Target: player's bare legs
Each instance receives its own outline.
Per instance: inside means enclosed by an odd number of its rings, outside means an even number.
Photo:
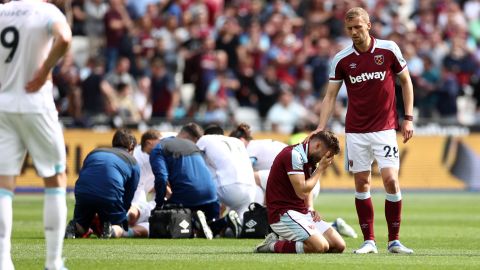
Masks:
[[[132,237],[148,237],[149,235],[149,230],[144,227],[140,225],[135,225],[130,228],[129,227],[129,232],[131,231],[133,233]],[[129,237],[128,235],[127,237]]]
[[[127,215],[128,217],[128,227],[129,225],[128,231],[124,231],[122,237],[148,237],[149,233],[148,229],[145,228],[145,227],[138,224],[141,214],[139,207],[142,207],[133,203],[132,205],[128,211]],[[145,223],[148,224],[148,222]]]
[[[44,182],[45,188],[66,188],[67,178],[65,172],[61,172],[53,176],[44,178]]]
[[[0,187],[1,189],[5,189],[13,192],[13,191],[15,187],[15,177],[13,176],[0,175]]]
[[[129,209],[127,214],[128,220],[128,224],[129,226],[133,226],[138,222],[140,215],[140,210],[134,205],[132,205]]]
[[[330,247],[328,242],[326,238],[319,234],[311,235],[308,239],[303,242],[303,245],[304,253],[324,253],[328,251]]]
[[[388,227],[388,248],[389,252],[394,253],[404,253],[409,254],[414,252],[410,249],[402,245],[399,241],[399,235],[401,220],[402,202],[402,198],[399,184],[398,175],[398,170],[395,168],[381,168],[381,174],[386,193],[385,206],[385,215]]]
[[[44,178],[45,191],[44,210],[43,212],[46,250],[46,261],[45,265],[47,269],[62,269],[63,267],[62,251],[63,247],[63,241],[65,232],[67,215],[66,194],[66,188],[67,178],[65,172],[60,172],[52,176]]]
[[[345,250],[346,246],[346,244],[344,240],[341,236],[335,229],[331,228],[328,229],[328,230],[323,233],[323,237],[327,240],[329,244],[329,248],[328,253],[341,253]]]
[[[14,193],[13,193],[15,185],[15,177],[2,175],[0,178],[0,269],[5,269],[7,270],[14,269],[13,263],[11,257],[11,235],[12,229],[13,215],[12,202]]]
[[[370,171],[365,171],[363,172],[354,173],[355,189],[355,202],[357,214],[359,220],[359,224],[363,234],[364,238],[364,242],[360,248],[354,251],[354,253],[378,253],[375,243],[374,226],[374,211],[370,191],[371,176]]]

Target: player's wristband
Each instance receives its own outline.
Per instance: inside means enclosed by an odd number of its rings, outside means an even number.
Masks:
[[[411,115],[404,115],[404,120],[411,121],[413,121],[413,116]]]

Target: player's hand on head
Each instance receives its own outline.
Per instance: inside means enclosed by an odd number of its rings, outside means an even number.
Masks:
[[[312,136],[318,133],[324,129],[317,128],[317,129],[311,132],[303,141],[303,143],[305,143],[309,141]]]
[[[332,164],[334,156],[329,150],[321,159],[319,162],[318,167],[320,170],[318,171],[322,171],[324,170],[329,166]]]

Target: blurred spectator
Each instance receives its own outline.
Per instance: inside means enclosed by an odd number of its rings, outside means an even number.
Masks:
[[[84,9],[85,1],[87,0],[72,0],[71,6],[72,10],[73,20],[72,31],[72,35],[77,36],[85,36],[85,23],[87,14],[85,12],[85,7]]]
[[[105,78],[112,86],[116,86],[122,83],[128,84],[135,93],[137,88],[136,84],[136,81],[133,76],[129,73],[130,67],[130,60],[126,57],[120,57],[117,62],[114,70],[108,72]]]
[[[430,55],[435,65],[436,66],[440,67],[444,58],[448,54],[450,50],[449,46],[445,40],[443,40],[442,34],[441,32],[436,30],[429,36],[428,37],[430,46]]]
[[[332,39],[337,39],[343,36],[344,36],[344,25],[343,20],[345,12],[350,8],[349,3],[348,1],[335,1],[335,2],[332,6],[332,12],[331,10],[332,15],[330,17],[326,22],[325,26],[328,31],[329,36],[328,37]],[[350,3],[354,4],[354,2]]]
[[[262,17],[263,1],[261,0],[253,0],[249,1],[245,1],[246,3],[245,9],[243,9],[240,13],[239,11],[238,17],[240,25],[245,29],[250,25],[251,25],[253,21],[257,21],[263,24]]]
[[[407,63],[408,70],[411,76],[413,81],[414,81],[419,77],[420,77],[423,72],[424,68],[424,64],[422,59],[417,55],[417,52],[413,44],[408,43],[403,46],[403,55]]]
[[[332,15],[331,10],[328,10],[326,5],[325,0],[311,0],[309,4],[306,17],[308,24],[313,25],[321,24],[326,22]]]
[[[470,82],[470,77],[475,71],[477,67],[472,56],[466,47],[465,40],[462,38],[453,38],[450,52],[443,60],[443,67],[454,73],[459,84],[462,86]]]
[[[448,124],[453,124],[457,123],[457,104],[456,100],[461,90],[460,85],[456,78],[455,74],[448,69],[444,67],[442,70],[441,79],[439,83],[439,87],[437,91],[438,102],[437,103],[437,109],[439,113],[443,123]]]
[[[127,0],[126,2],[126,6],[129,12],[129,15],[133,18],[131,19],[136,20],[140,18],[145,15],[147,8],[148,5],[153,4],[157,4],[162,1],[158,0]]]
[[[279,95],[280,83],[277,76],[275,66],[273,65],[267,65],[261,74],[256,75],[255,80],[255,87],[258,98],[258,106],[259,114],[262,118],[266,117],[268,112],[273,105],[277,100]]]
[[[132,90],[130,85],[125,83],[121,83],[117,85],[116,106],[116,110],[117,108],[116,114],[117,118],[114,119],[114,123],[117,128],[122,127],[128,125],[134,125],[138,124],[141,119],[141,116],[137,107],[134,101],[133,96]]]
[[[174,15],[165,15],[165,25],[156,32],[157,38],[158,40],[156,54],[157,57],[162,57],[170,73],[174,74],[177,70],[177,63],[178,59],[177,50],[181,41],[181,33],[182,29],[179,26],[178,18]]]
[[[152,117],[158,117],[165,118],[170,121],[173,119],[176,107],[178,106],[179,100],[179,93],[174,80],[172,76],[167,71],[164,63],[161,59],[157,58],[152,61],[151,93],[152,107]]]
[[[147,5],[145,14],[141,17],[147,16],[145,17],[149,17],[152,22],[153,28],[154,33],[152,33],[154,37],[157,37],[155,33],[155,31],[159,29],[163,26],[163,22],[161,9],[162,3],[166,4],[168,3],[163,1],[159,4],[157,4],[151,3]],[[176,0],[171,1],[174,2],[178,0]]]
[[[439,87],[440,75],[440,71],[434,64],[430,57],[426,56],[422,58],[424,67],[421,75],[416,79],[416,83],[414,86],[415,92],[414,90],[415,99],[414,97],[415,104],[419,109],[419,117],[424,118],[430,118],[433,116],[438,97],[436,94],[437,88]]]
[[[238,59],[237,50],[240,44],[239,40],[239,36],[241,29],[236,18],[232,17],[233,18],[226,18],[224,23],[219,30],[217,36],[215,43],[215,47],[217,50],[221,50],[225,51],[228,56],[228,67],[232,70],[237,70],[238,66]]]
[[[133,94],[133,98],[135,103],[135,105],[138,109],[142,120],[147,121],[151,119],[152,113],[151,94],[151,79],[147,76],[143,76],[138,79],[138,91],[137,91]]]
[[[452,38],[460,31],[467,29],[467,22],[465,16],[464,16],[458,3],[454,1],[446,1],[446,6],[438,15],[437,19],[438,25],[447,37]]]
[[[295,97],[295,101],[302,105],[303,107],[309,111],[313,111],[317,101],[316,97],[313,95],[312,90],[312,85],[310,81],[303,79],[298,82],[296,86]]]
[[[282,88],[281,92],[277,102],[272,106],[268,112],[267,119],[267,123],[271,124],[271,130],[275,132],[286,134],[291,134],[293,130],[296,123],[301,119],[306,117],[308,113],[306,109],[300,104],[295,101],[292,91],[288,85],[284,84],[280,87]]]
[[[263,21],[270,19],[270,17],[274,14],[280,14],[290,19],[298,17],[296,13],[290,5],[283,0],[272,0],[266,7],[263,14],[264,19]]]
[[[194,106],[194,110],[198,109],[205,101],[206,97],[206,93],[209,85],[216,75],[217,65],[216,61],[215,46],[213,38],[207,37],[203,40],[202,49],[199,55],[199,70],[198,74],[200,78],[195,86]]]
[[[278,78],[281,82],[286,83],[293,86],[299,74],[298,75],[300,64],[301,54],[300,50],[302,45],[295,35],[291,33],[279,33],[273,38],[272,42],[272,46],[267,54],[268,61],[275,65]]]
[[[92,62],[91,72],[87,78],[81,83],[82,95],[82,100],[84,120],[84,125],[88,127],[97,123],[98,122],[107,122],[110,116],[116,111],[115,96],[115,90],[105,79],[105,62],[101,59],[94,59]]]
[[[85,31],[89,41],[89,50],[90,56],[95,56],[100,54],[100,49],[104,46],[104,42],[105,26],[103,22],[103,19],[108,9],[108,4],[101,0],[85,0],[84,8],[85,12]]]
[[[265,54],[270,46],[270,39],[267,34],[263,30],[259,20],[251,20],[247,29],[239,38],[240,45],[237,51],[239,61],[239,65],[237,71],[238,78],[240,81],[241,87],[237,93],[237,99],[240,106],[246,106],[253,107],[257,106],[258,101],[258,97],[255,91],[255,77],[266,65],[266,61]]]
[[[329,52],[331,42],[326,38],[316,39],[310,40],[312,46],[312,50],[309,55],[306,61],[307,67],[310,69],[313,82],[313,93],[316,97],[320,97],[326,84],[328,81],[330,61],[331,60]]]
[[[242,45],[238,48],[239,56],[239,61],[247,61],[247,59],[251,61],[251,66],[254,71],[260,71],[265,65],[265,60],[264,55],[270,47],[270,38],[264,33],[261,25],[259,21],[251,21],[247,31],[240,36],[239,41],[240,45]]]
[[[180,1],[176,0],[165,0],[167,1],[162,1],[160,2],[160,6],[165,15],[169,16],[173,16],[176,17],[179,26],[182,19],[182,16],[183,12],[179,4],[177,3]]]
[[[122,0],[110,0],[110,6],[109,10],[105,14],[104,18],[106,41],[105,55],[107,60],[107,71],[112,70],[121,52],[123,53],[128,50],[129,44],[129,32],[133,28],[133,23],[130,18],[125,6]]]
[[[72,52],[67,52],[64,57],[56,67],[52,70],[53,81],[56,86],[57,94],[54,96],[56,105],[60,115],[66,115],[69,108],[74,105],[69,103],[69,96],[73,95],[80,82],[79,77],[79,68],[75,65]]]
[[[434,10],[429,7],[427,8],[418,10],[418,12],[414,14],[412,14],[413,18],[416,23],[417,27],[416,32],[425,37],[427,37],[432,34],[436,30]]]
[[[137,23],[136,32],[136,36],[133,41],[133,53],[147,60],[152,59],[155,53],[156,41],[153,35],[154,29],[152,18],[147,14],[138,19]]]
[[[216,77],[209,83],[207,90],[207,104],[209,104],[207,112],[215,111],[215,114],[224,115],[216,121],[210,120],[207,122],[214,122],[223,124],[227,121],[227,116],[231,114],[237,106],[237,102],[235,98],[235,92],[240,88],[240,84],[232,70],[228,69],[228,55],[223,51],[217,51],[216,56]]]

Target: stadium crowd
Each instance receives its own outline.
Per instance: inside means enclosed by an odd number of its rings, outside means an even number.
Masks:
[[[316,123],[321,108],[320,103],[328,78],[330,62],[335,53],[352,42],[344,33],[343,18],[345,11],[354,6],[363,6],[371,15],[373,37],[394,40],[403,52],[414,84],[416,119],[426,119],[451,124],[480,125],[480,0],[397,0],[393,1],[377,0],[264,0],[71,0],[64,10],[71,23],[74,39],[71,51],[54,70],[53,78],[56,89],[55,99],[60,115],[74,120],[65,124],[74,127],[88,127],[107,123],[115,127],[145,123],[151,125],[163,122],[176,123],[191,119],[203,124],[216,123],[227,125],[246,120],[253,125],[258,119],[261,129],[290,134],[299,120]],[[343,123],[346,101],[346,92],[341,90],[334,119]],[[397,91],[397,99],[401,99],[401,91]]]

